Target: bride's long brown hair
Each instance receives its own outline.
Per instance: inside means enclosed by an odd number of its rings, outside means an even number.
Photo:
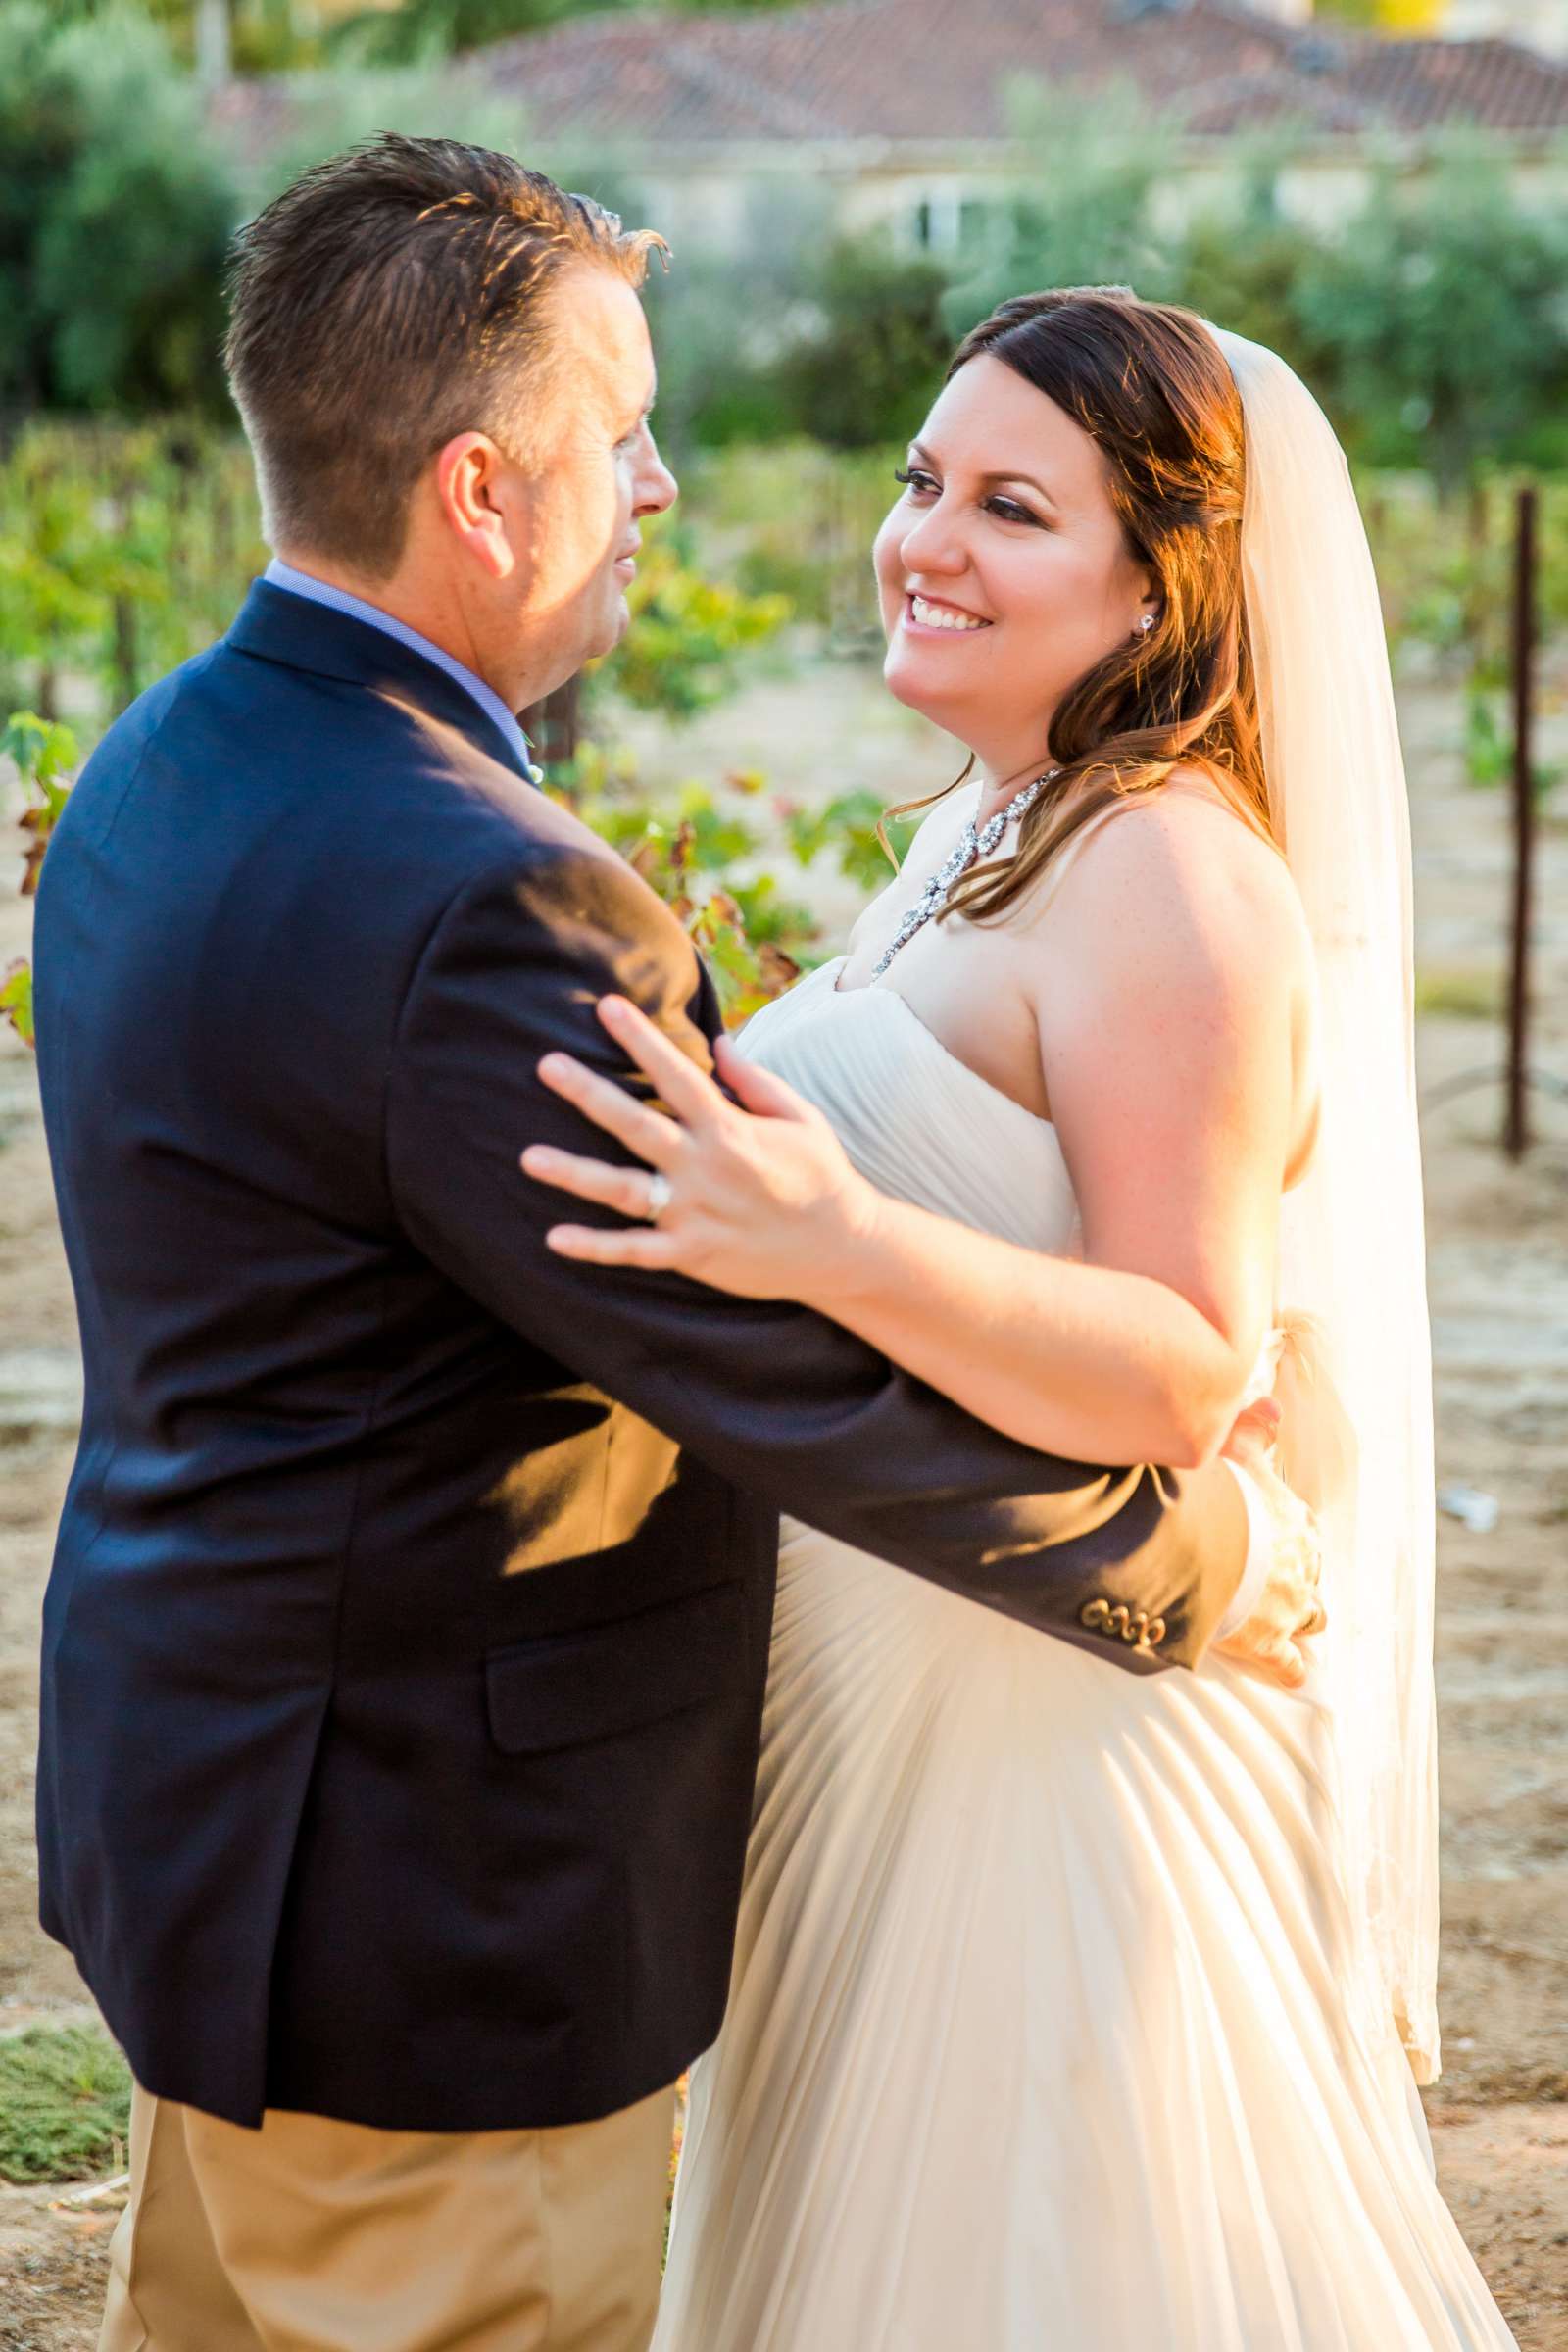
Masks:
[[[1246,621],[1241,547],[1245,464],[1242,403],[1221,350],[1196,313],[1144,301],[1124,287],[1083,287],[1025,294],[1006,301],[962,340],[946,380],[982,353],[1003,362],[1073,418],[1104,453],[1110,493],[1130,554],[1154,576],[1160,609],[1154,629],[1109,653],[1067,690],[1052,718],[1041,763],[1062,771],[1023,817],[1016,855],[977,866],[955,888],[946,909],[978,921],[1003,915],[1090,818],[1113,802],[1156,793],[1178,765],[1202,767],[1244,820],[1275,846],[1260,748],[1255,679]],[[889,810],[890,818],[930,806],[951,787]]]

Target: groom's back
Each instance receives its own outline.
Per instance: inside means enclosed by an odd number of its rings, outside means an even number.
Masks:
[[[112,728],[74,792],[41,877],[37,931],[40,1078],[68,1249],[76,1282],[88,1379],[82,1475],[91,1478],[94,1439],[112,1422],[117,1453],[145,1445],[144,1482],[122,1491],[122,1462],[95,1474],[114,1488],[116,1515],[156,1514],[171,1493],[205,1475],[234,1476],[243,1421],[263,1450],[289,1445],[301,1414],[329,1417],[337,1379],[362,1367],[346,1267],[380,1256],[393,1232],[375,1171],[376,1100],[403,924],[367,924],[366,905],[386,900],[386,796],[372,768],[323,756],[308,679],[273,679],[266,715],[246,707],[243,659],[219,648],[155,688]],[[319,1281],[321,1313],[304,1330],[299,1308]]]
[[[404,1002],[445,909],[473,878],[555,855],[569,821],[521,778],[462,689],[395,648],[372,683],[329,675],[334,641],[362,663],[374,632],[261,588],[263,621],[325,648],[308,671],[244,651],[245,629],[152,691],[111,730],[72,796],[41,876],[36,941],[39,1080],[86,1364],[85,1416],[47,1601],[39,1822],[45,1926],[71,1945],[147,2087],[248,2120],[267,2102],[440,2131],[613,2108],[667,2029],[672,2076],[706,2028],[689,2014],[652,2020],[642,1990],[604,2000],[625,1873],[590,1799],[561,1810],[568,1759],[507,1752],[506,1724],[545,1669],[528,1651],[711,1580],[714,1562],[767,1572],[769,1517],[485,1309],[413,1246],[400,1226],[388,1167],[385,1098]],[[590,1730],[602,1675],[625,1675],[608,1655],[572,1665]],[[613,2019],[586,2054],[570,2031],[578,2003]],[[385,2048],[419,2032],[430,2049],[386,2076]],[[612,1445],[622,1517],[605,1510]],[[692,1992],[715,2018],[722,1978]],[[754,1694],[735,1693],[743,1737]]]
[[[76,1287],[87,1380],[82,1449],[71,1511],[87,1511],[111,1544],[166,1548],[172,1510],[200,1498],[230,1550],[243,1544],[269,1559],[322,1541],[311,1494],[324,1503],[342,1451],[360,1448],[370,1399],[396,1413],[398,1365],[431,1339],[437,1289],[404,1243],[386,1180],[384,1095],[397,1018],[423,943],[465,876],[525,844],[529,787],[454,731],[359,689],[263,664],[223,644],[153,690],[110,731],[72,797],[42,875],[36,927],[40,1083],[68,1251]],[[514,1355],[524,1343],[494,1325],[497,1348]]]

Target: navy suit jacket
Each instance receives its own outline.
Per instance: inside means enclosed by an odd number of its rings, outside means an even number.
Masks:
[[[699,1060],[719,1024],[710,986],[677,924],[625,864],[525,780],[493,722],[441,669],[365,623],[260,583],[225,640],[151,690],[109,731],[72,796],[42,870],[35,944],[39,1081],[85,1360],[85,1414],[46,1601],[38,1806],[43,1924],[70,1947],[147,2089],[253,2125],[268,2105],[429,2132],[566,2124],[620,2108],[671,2080],[720,2026],[750,1810],[782,1505],[877,1554],[1138,1670],[1196,1656],[1239,1581],[1245,1508],[1223,1465],[1194,1477],[1061,1463],[1006,1442],[804,1310],[569,1264],[542,1244],[560,1204],[516,1166],[526,1140],[585,1145],[589,1132],[534,1076],[540,1053],[559,1046],[635,1084],[592,1014],[601,993],[624,991]],[[1096,1600],[1164,1619],[1164,1641],[1130,1646]]]

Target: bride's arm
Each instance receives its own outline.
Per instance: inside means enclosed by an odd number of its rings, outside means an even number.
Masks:
[[[1083,1263],[1042,1256],[879,1198],[866,1241],[845,1250],[814,1286],[839,1290],[838,1318],[993,1424],[1027,1442],[1088,1459],[1197,1464],[1216,1454],[1231,1427],[1272,1318],[1279,1199],[1291,1142],[1293,988],[1300,969],[1298,909],[1284,867],[1224,811],[1188,801],[1131,810],[1088,842],[1050,909],[1050,955],[1031,957],[1046,1091],[1083,1220]]]
[[[566,1252],[612,1262],[672,1265],[722,1287],[799,1298],[825,1312],[1009,1436],[1071,1459],[1195,1465],[1225,1443],[1270,1320],[1278,1203],[1290,1140],[1293,994],[1299,968],[1299,916],[1285,869],[1227,814],[1187,804],[1133,810],[1088,842],[1050,912],[1051,955],[1038,957],[1037,1016],[1051,1108],[1081,1208],[1084,1261],[1051,1258],[884,1198],[853,1174],[825,1128],[776,1081],[731,1054],[723,1073],[761,1119],[673,1097],[677,1073],[650,1072],[691,1129],[678,1161],[665,1160],[675,1197],[658,1231],[567,1230]],[[590,1195],[638,1214],[645,1179],[616,1172]],[[612,1128],[637,1152],[655,1137]],[[563,1170],[530,1159],[530,1170],[558,1182]]]

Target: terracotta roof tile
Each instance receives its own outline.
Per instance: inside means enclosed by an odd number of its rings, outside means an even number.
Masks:
[[[987,142],[1008,135],[1013,83],[1091,94],[1127,89],[1189,132],[1219,136],[1266,122],[1297,121],[1321,133],[1417,132],[1460,122],[1522,135],[1568,127],[1568,66],[1505,41],[1393,40],[1288,25],[1230,0],[818,0],[796,8],[704,15],[617,13],[585,17],[494,46],[460,70],[479,74],[489,97],[514,95],[524,118],[553,131],[661,148],[775,144]],[[272,84],[238,85],[216,101],[220,121],[239,138],[267,144],[288,105]]]
[[[1026,78],[1048,89],[1102,91],[1127,85],[1194,131],[1226,132],[1250,122],[1295,118],[1327,132],[1356,132],[1382,126],[1413,131],[1459,121],[1516,132],[1568,126],[1568,68],[1505,41],[1394,41],[1301,29],[1216,0],[817,0],[815,5],[760,13],[583,19],[486,52],[489,86],[514,90],[537,119],[556,125],[686,145],[769,140],[973,141],[1007,133],[1009,83]]]
[[[1358,86],[1386,116],[1408,129],[1462,122],[1499,130],[1544,131],[1568,127],[1568,67],[1502,39],[1479,39],[1460,42],[1426,40],[1366,44],[1355,66]]]

